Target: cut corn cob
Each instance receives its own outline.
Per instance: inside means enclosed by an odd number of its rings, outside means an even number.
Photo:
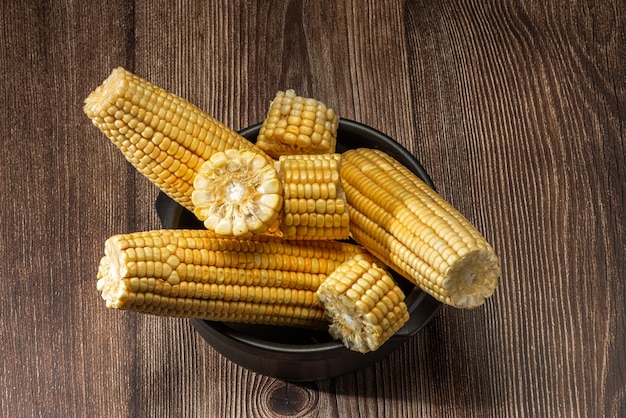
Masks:
[[[192,201],[195,215],[203,222],[206,228],[220,235],[240,237],[263,233],[275,224],[282,209],[283,197],[283,188],[275,168],[264,156],[247,149],[228,149],[213,154],[200,168],[193,183]]]
[[[322,154],[335,152],[337,131],[339,122],[339,118],[333,109],[329,108],[323,103],[313,98],[306,98],[297,95],[294,90],[290,89],[286,91],[279,91],[271,103],[266,117],[261,127],[256,144],[276,160],[280,155],[295,154]]]
[[[471,223],[416,176],[391,157],[381,151],[369,149],[347,150],[343,155],[341,173],[351,221],[350,230],[352,238],[385,263],[441,302],[460,308],[474,308],[484,303],[486,297],[491,296],[497,286],[500,274],[499,260],[493,249]]]
[[[194,208],[191,199],[194,178],[199,168],[215,152],[231,148],[240,149],[251,149],[265,155],[260,149],[246,139],[183,99],[120,67],[113,70],[109,77],[85,99],[84,111],[94,124],[118,147],[125,157],[130,162],[153,183],[174,200],[192,212]]]
[[[405,295],[387,272],[367,258],[359,254],[341,264],[338,268],[333,271],[320,286],[316,293],[330,320],[329,332],[333,338],[341,340],[349,349],[363,353],[375,351],[402,327],[409,320],[409,312],[404,301]]]
[[[341,154],[320,154],[318,155],[293,155],[281,156],[277,164],[279,175],[283,183],[284,201],[281,229],[283,236],[287,239],[345,239],[349,237],[349,218],[340,176]]]
[[[314,293],[322,282],[340,263],[356,254],[365,253],[362,247],[353,244],[325,241],[305,242],[287,242],[267,237],[254,240],[218,238],[209,230],[157,230],[112,236],[105,242],[105,253],[99,265],[97,287],[108,307],[171,317],[193,317],[219,321],[312,327],[328,327],[323,309]]]

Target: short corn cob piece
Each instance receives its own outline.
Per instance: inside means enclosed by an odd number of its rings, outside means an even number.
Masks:
[[[323,241],[301,243],[284,241],[267,237],[254,240],[218,238],[208,230],[156,230],[111,236],[105,243],[105,253],[100,262],[97,278],[97,288],[109,308],[121,309],[150,314],[174,317],[192,317],[218,321],[325,328],[328,324],[315,292],[323,280],[345,260],[365,251],[359,246],[346,243]]]
[[[246,148],[264,154],[260,149],[243,137],[183,99],[120,67],[113,70],[107,79],[85,99],[84,111],[92,121],[120,150],[126,159],[153,183],[174,200],[192,212],[194,208],[191,199],[194,178],[199,168],[215,152],[231,148]]]
[[[336,141],[339,119],[335,111],[316,99],[298,96],[293,89],[285,91],[279,91],[271,103],[266,117],[260,129],[256,144],[276,160],[280,155],[295,154],[316,154],[335,153]]]
[[[207,229],[224,236],[244,237],[263,233],[275,224],[282,210],[283,196],[282,183],[274,166],[264,156],[247,149],[228,149],[213,154],[199,169],[193,184],[192,201],[194,208],[194,213]]]
[[[281,156],[277,164],[279,175],[283,183],[284,201],[281,229],[284,239],[325,239],[332,240],[347,239],[349,235],[349,217],[345,202],[345,195],[343,191],[340,175],[341,154],[321,154],[319,155],[293,155]]]
[[[408,309],[404,301],[405,295],[386,270],[380,267],[369,259],[361,255],[357,255],[346,261],[330,274],[320,286],[316,293],[331,321],[329,332],[333,338],[341,340],[345,346],[354,351],[365,353],[376,350],[401,328],[409,319]]]
[[[467,219],[416,176],[394,159],[381,151],[369,149],[347,150],[343,155],[341,173],[351,220],[350,231],[354,240],[366,248],[379,259],[443,303],[460,308],[474,308],[483,304],[486,298],[492,295],[498,283],[500,274],[499,260],[493,249],[485,239]]]

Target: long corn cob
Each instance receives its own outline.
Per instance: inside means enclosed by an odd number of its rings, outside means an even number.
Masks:
[[[340,176],[341,154],[320,154],[318,155],[291,155],[281,156],[277,164],[279,176],[282,180],[284,193],[284,204],[281,229],[284,237],[288,239],[323,239],[334,240],[347,239],[349,235],[349,218]]]
[[[442,302],[460,308],[473,308],[483,304],[486,298],[492,295],[498,283],[500,272],[499,261],[493,249],[479,232],[455,209],[406,168],[384,152],[370,149],[347,150],[343,155],[341,174],[349,208],[351,236],[378,258]]]
[[[323,309],[314,293],[323,280],[345,260],[364,251],[360,246],[340,242],[320,241],[302,243],[285,241],[269,238],[254,240],[218,238],[208,230],[156,230],[111,236],[105,243],[105,253],[99,265],[97,287],[108,307],[171,317],[193,317],[219,321],[299,326],[320,328],[327,325]]]
[[[358,254],[343,263],[328,276],[318,289],[316,293],[330,319],[329,333],[335,338],[341,340],[349,349],[363,353],[376,350],[403,326],[409,320],[409,312],[404,301],[405,295],[389,274],[382,268],[363,255]]]
[[[250,149],[265,155],[261,150],[249,141],[187,101],[171,93],[120,67],[113,70],[107,79],[85,99],[84,111],[92,121],[120,150],[128,161],[165,193],[186,208],[193,211],[194,207],[191,200],[194,178],[199,168],[215,152],[231,148],[239,149],[243,148]]]
[[[193,184],[192,200],[195,215],[203,222],[206,228],[221,235],[240,237],[262,234],[276,224],[282,210],[283,194],[282,183],[274,166],[260,154],[247,149],[228,149],[213,154],[199,169]]]
[[[286,91],[279,91],[271,103],[266,117],[262,124],[257,140],[257,145],[271,156],[276,159],[281,155],[296,154],[317,154],[334,153],[336,146],[336,138],[339,121],[338,116],[334,110],[328,107],[323,103],[313,98],[307,98],[297,95],[294,90],[290,89]]]

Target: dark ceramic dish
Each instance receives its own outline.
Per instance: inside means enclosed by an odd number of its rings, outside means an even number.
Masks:
[[[233,324],[192,319],[191,323],[199,333],[210,345],[227,358],[244,367],[262,374],[289,381],[314,381],[348,374],[367,367],[383,359],[420,331],[435,315],[441,304],[394,272],[394,277],[405,292],[410,319],[401,330],[376,351],[365,354],[354,352],[344,347],[342,343],[333,339],[325,332],[283,327]],[[339,124],[337,152],[359,147],[376,148],[384,151],[399,161],[434,188],[433,184],[426,172],[416,159],[404,148],[385,134],[357,122],[341,119]],[[203,228],[202,223],[197,220],[194,215],[162,193],[158,196],[155,206],[164,228]],[[240,132],[246,138],[254,142],[260,128],[259,123]]]

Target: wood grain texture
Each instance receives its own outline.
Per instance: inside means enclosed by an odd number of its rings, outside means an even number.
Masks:
[[[2,226],[0,230],[0,352],[0,416],[194,416],[529,417],[626,417],[626,281],[625,183],[626,57],[625,5],[623,0],[585,1],[306,1],[131,1],[86,2],[52,1],[3,2],[0,6],[0,65],[2,126],[0,162]],[[160,227],[153,205],[157,192],[90,123],[82,111],[82,100],[119,64],[184,97],[237,130],[262,120],[276,89],[291,88],[329,103],[343,116],[366,123],[393,136],[423,163],[441,194],[476,224],[500,254],[503,265],[502,285],[485,306],[471,312],[443,308],[425,330],[379,364],[345,377],[304,384],[289,383],[253,373],[230,362],[205,343],[187,322],[106,310],[95,288],[95,274],[105,238],[115,233]]]

